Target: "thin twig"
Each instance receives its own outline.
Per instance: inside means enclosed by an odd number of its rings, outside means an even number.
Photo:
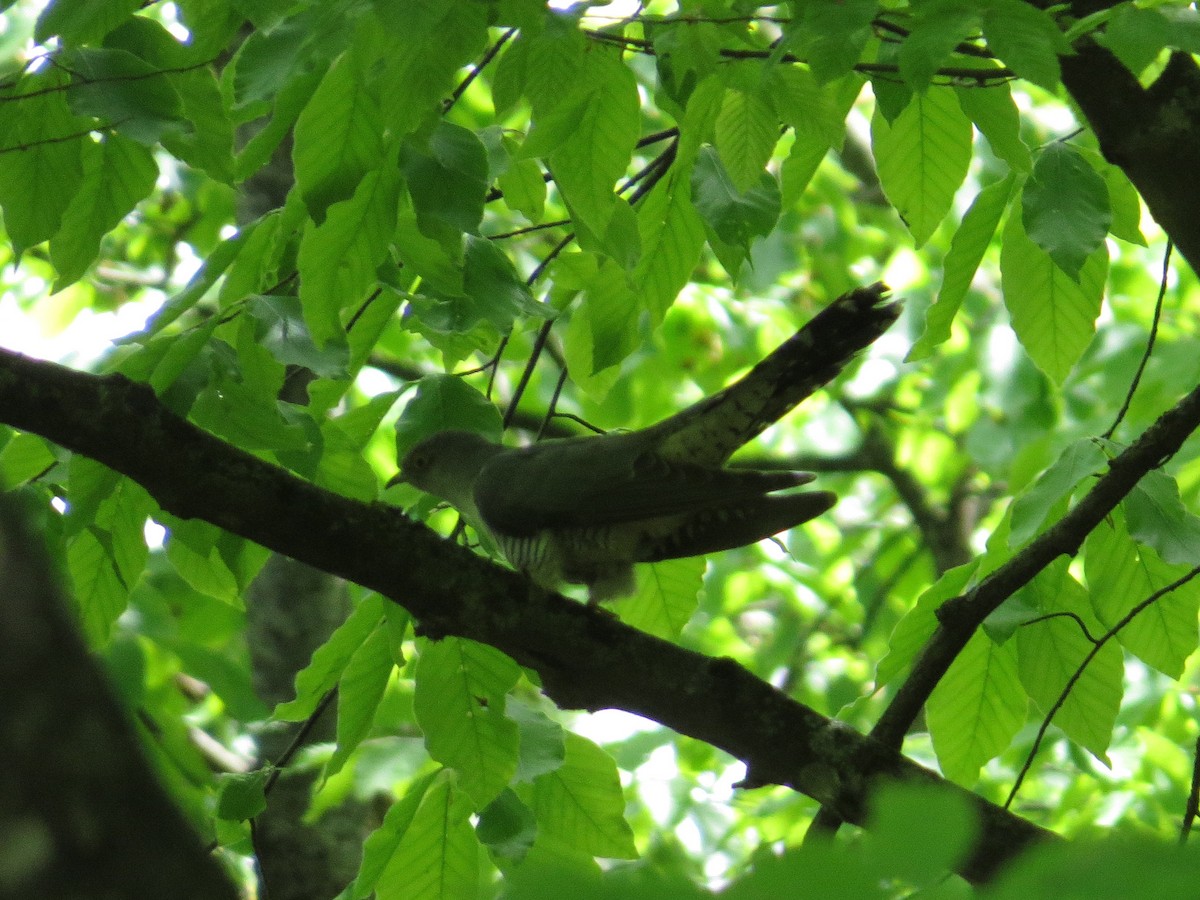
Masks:
[[[1193,751],[1193,767],[1191,787],[1185,808],[1185,812],[1179,837],[1179,844],[1186,843],[1195,820],[1200,811],[1200,736],[1198,736]]]
[[[448,112],[461,97],[473,81],[477,79],[482,72],[504,46],[517,32],[517,27],[511,27],[501,35],[498,39],[484,54],[463,80],[454,90],[443,106],[443,112]]]
[[[513,395],[508,404],[503,417],[502,426],[505,430],[509,427],[521,398],[527,387],[550,333],[554,321],[548,318],[539,329],[534,341],[534,345],[524,368]]]
[[[1174,244],[1168,239],[1164,254],[1160,286],[1146,347],[1135,374],[1128,389],[1125,399],[1112,424],[1102,437],[1110,440],[1127,412],[1130,406],[1154,347],[1166,291],[1169,271],[1169,264]]]
[[[555,414],[556,407],[563,387],[568,376],[568,369],[563,366],[560,371],[546,414],[538,431],[535,440],[540,441],[548,424]]]
[[[1019,627],[1026,627],[1055,618],[1063,617],[1071,619],[1077,624],[1086,640],[1091,644],[1095,645],[1099,643],[1099,639],[1095,638],[1090,632],[1086,624],[1078,614],[1068,611],[1057,611],[1038,616],[1025,622],[1022,622]]]
[[[316,723],[330,705],[337,694],[336,690],[330,690],[321,698],[313,712],[300,727],[293,739],[278,759],[272,762],[272,770],[264,784],[263,791],[264,796],[269,795],[279,778],[290,762],[292,758],[304,744],[307,737]]]
[[[1026,776],[1054,717],[1060,709],[1090,663],[1107,643],[1129,624],[1133,619],[1163,596],[1176,590],[1200,574],[1200,566],[1196,566],[1177,580],[1153,593],[1134,607],[1099,639],[1074,671],[1040,725],[1034,742],[1004,804],[1004,808],[1009,808]]]

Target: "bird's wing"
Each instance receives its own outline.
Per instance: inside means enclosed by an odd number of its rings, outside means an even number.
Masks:
[[[549,528],[582,528],[631,522],[692,512],[701,508],[725,505],[807,483],[814,476],[800,472],[710,469],[665,460],[651,452],[639,452],[638,433],[545,444],[496,457],[485,466],[475,484],[475,501],[482,518],[494,531],[525,536]]]

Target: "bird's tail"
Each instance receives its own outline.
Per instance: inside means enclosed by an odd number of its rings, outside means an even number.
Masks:
[[[736,450],[754,438],[806,398],[837,376],[855,354],[867,347],[886,331],[899,315],[899,303],[887,302],[888,288],[880,282],[870,286],[857,288],[838,298],[735,383],[647,430],[660,433],[658,452],[663,458],[712,467],[722,465]]]
[[[682,522],[665,534],[648,537],[638,556],[639,561],[649,562],[700,555],[754,543],[819,516],[833,506],[837,498],[832,492],[811,491],[786,494],[775,494],[743,499],[725,504],[719,504],[688,514]]]

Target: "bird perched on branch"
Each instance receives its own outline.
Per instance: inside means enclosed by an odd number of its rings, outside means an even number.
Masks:
[[[898,316],[898,304],[886,302],[888,288],[879,283],[843,294],[733,385],[644,430],[548,441],[518,449],[501,446],[476,433],[462,430],[439,431],[409,449],[393,482],[404,481],[454,505],[476,528],[485,528],[513,566],[551,590],[563,582],[587,584],[592,605],[633,591],[633,564],[698,555],[753,543],[820,515],[837,501],[833,493],[789,490],[814,480],[810,473],[725,467],[733,453],[834,377],[854,355],[877,339]]]

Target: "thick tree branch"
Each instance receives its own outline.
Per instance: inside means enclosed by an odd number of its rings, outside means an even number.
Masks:
[[[1063,84],[1081,109],[1098,138],[1102,152],[1110,162],[1120,167],[1133,183],[1156,220],[1194,270],[1200,274],[1200,183],[1200,72],[1191,56],[1177,52],[1153,85],[1146,89],[1108,50],[1089,43],[1078,48],[1078,54],[1061,58]]]
[[[491,644],[540,674],[546,693],[564,708],[618,708],[639,714],[724,750],[748,764],[748,784],[787,784],[830,806],[848,821],[863,824],[869,788],[879,778],[902,778],[941,783],[941,779],[898,754],[792,700],[729,659],[711,659],[632,629],[611,617],[554,594],[532,590],[522,577],[500,568],[406,519],[397,509],[380,503],[364,504],[327,492],[221,441],[171,413],[147,387],[116,375],[97,377],[0,350],[0,420],[98,460],[143,485],[170,515],[203,519],[271,549],[374,589],[409,608],[430,636],[456,635]],[[962,865],[962,875],[984,879],[1022,848],[1051,834],[964,791],[981,815],[983,836],[973,857]]]
[[[239,892],[159,783],[143,752],[128,714],[84,644],[41,542],[31,530],[30,509],[10,496],[0,495],[0,709],[4,710],[0,735],[0,832],[4,858],[0,897],[166,897],[235,900]]]

